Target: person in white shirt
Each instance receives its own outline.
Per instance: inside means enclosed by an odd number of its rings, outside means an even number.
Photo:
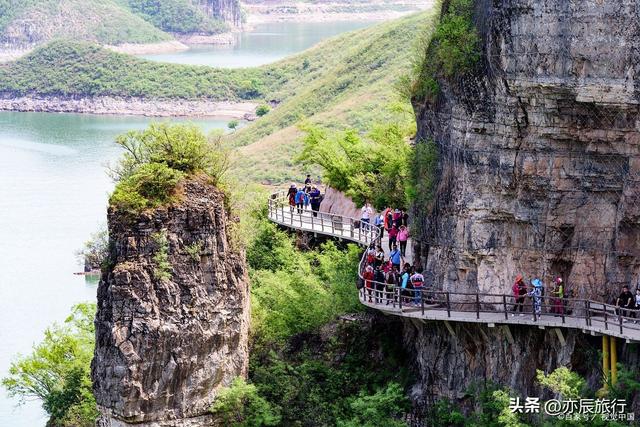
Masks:
[[[364,228],[368,228],[368,224],[370,223],[370,219],[374,212],[369,203],[368,202],[362,207],[361,212],[361,223],[365,223]]]

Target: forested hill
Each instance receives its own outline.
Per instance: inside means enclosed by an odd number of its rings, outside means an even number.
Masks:
[[[0,43],[6,47],[17,48],[29,48],[59,38],[88,41],[114,45],[125,43],[155,43],[172,39],[171,33],[192,34],[215,34],[226,30],[228,25],[223,19],[240,20],[240,9],[239,0],[0,0]]]

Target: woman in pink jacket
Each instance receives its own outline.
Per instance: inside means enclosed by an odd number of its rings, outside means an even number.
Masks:
[[[403,258],[406,256],[406,252],[407,242],[409,238],[409,232],[406,226],[402,225],[399,230],[397,236],[397,240],[399,243],[401,254]]]

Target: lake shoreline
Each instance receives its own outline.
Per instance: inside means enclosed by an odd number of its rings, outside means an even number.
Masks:
[[[214,117],[228,119],[252,120],[255,116],[255,110],[259,103],[246,101],[238,102],[205,100],[149,99],[138,97],[126,97],[104,96],[81,97],[45,96],[30,95],[22,96],[12,96],[8,94],[0,95],[0,111],[30,112],[71,113],[106,115],[123,115],[157,117]]]

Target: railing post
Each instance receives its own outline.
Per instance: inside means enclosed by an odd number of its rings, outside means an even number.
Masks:
[[[480,319],[480,307],[479,294],[480,293],[476,292],[476,315],[477,319]]]
[[[585,308],[586,312],[585,317],[586,326],[591,326],[590,313],[590,302],[591,301],[587,300],[585,302]]]
[[[450,318],[451,316],[450,299],[450,293],[448,290],[446,293],[446,299],[447,317]]]
[[[284,205],[281,206],[281,211],[282,221],[284,224]]]
[[[566,312],[565,304],[565,300],[563,296],[561,299],[560,297],[560,306],[561,314],[562,324],[565,324],[565,310]]]
[[[506,295],[503,294],[503,304],[505,320],[508,320],[507,304],[506,301]]]
[[[620,333],[622,336],[623,332],[623,319],[621,314],[619,317],[618,315],[619,321],[619,327]],[[614,339],[613,336],[612,339]]]
[[[402,287],[398,288],[398,298],[399,308],[401,312],[402,310],[402,301],[403,297],[402,292]]]
[[[608,330],[608,318],[607,309],[605,305],[603,303],[604,319],[605,330]]]
[[[353,218],[350,218],[350,237],[353,238],[354,236],[354,227]]]
[[[331,231],[332,235],[335,235],[334,224],[334,216],[332,216],[331,219]]]
[[[312,211],[311,216],[311,228],[314,232],[315,231],[314,220],[314,216]]]
[[[421,304],[421,310],[423,317],[424,315],[424,295],[421,288],[416,291],[419,292],[420,296]]]

